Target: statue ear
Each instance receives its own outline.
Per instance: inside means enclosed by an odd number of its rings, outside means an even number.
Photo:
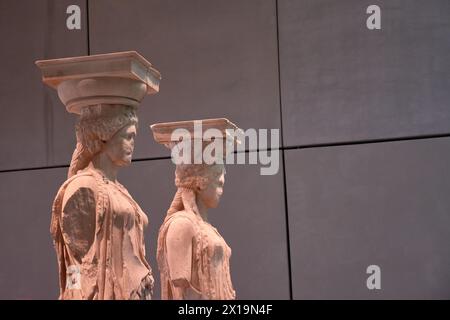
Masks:
[[[101,139],[100,142],[100,150],[98,151],[104,151],[107,145],[108,141],[109,140],[105,140]]]
[[[198,181],[196,188],[197,191],[202,191],[206,189],[207,185],[206,186],[206,181],[205,181],[202,179],[199,180],[201,181]]]
[[[202,177],[200,177],[197,183],[197,187],[195,188],[199,191],[202,191],[206,189],[208,181],[206,178]]]

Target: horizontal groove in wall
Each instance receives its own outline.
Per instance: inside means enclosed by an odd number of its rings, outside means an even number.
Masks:
[[[242,152],[248,153],[251,152],[269,151],[280,150],[291,150],[304,149],[317,148],[334,147],[352,145],[383,143],[398,142],[402,141],[421,140],[431,139],[446,138],[450,137],[450,133],[445,134],[425,135],[419,136],[407,137],[393,138],[381,139],[363,140],[343,142],[329,143],[322,143],[306,145],[292,146],[288,146],[280,148],[266,149],[246,150]],[[70,166],[67,164],[65,165],[43,166],[39,167],[19,168],[0,170],[0,173],[13,172],[23,171],[38,170],[52,169],[59,168],[67,168]],[[164,156],[162,157],[154,157],[132,159],[134,160],[131,162],[137,162],[157,160],[166,160],[170,159],[170,156]],[[235,151],[236,154],[243,151]]]

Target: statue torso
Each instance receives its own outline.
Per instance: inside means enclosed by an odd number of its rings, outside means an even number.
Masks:
[[[192,249],[192,270],[191,285],[200,291],[204,299],[218,299],[222,300],[235,299],[235,292],[233,288],[231,280],[229,263],[231,255],[231,249],[215,227],[191,213],[180,211],[166,218],[160,230],[159,238],[158,242],[165,243],[166,239],[167,230],[172,222],[176,219],[188,219],[193,225],[195,232]],[[167,283],[162,283],[162,299],[172,299],[169,292],[166,289],[171,286],[171,279],[167,269],[160,262],[161,279]],[[157,259],[163,264],[167,264],[167,254],[164,250]],[[166,245],[161,245],[160,247],[165,249]]]
[[[151,269],[145,258],[145,249],[143,235],[143,230],[148,222],[147,217],[122,185],[107,180],[96,171],[91,169],[85,169],[66,182],[59,191],[54,203],[53,212],[52,227],[60,268],[61,299],[141,299],[150,298],[153,281],[151,274]],[[72,286],[68,285],[68,280],[72,276],[67,274],[70,266],[75,270],[79,270],[79,284]],[[91,188],[81,187],[77,190],[80,177],[91,179],[93,192],[86,192]],[[62,208],[62,199],[68,186],[75,191]],[[93,205],[86,207],[85,203]],[[91,224],[93,228],[87,228]]]

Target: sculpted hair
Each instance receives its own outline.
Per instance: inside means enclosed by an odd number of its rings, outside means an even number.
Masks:
[[[223,164],[216,164],[212,165],[204,164],[181,164],[176,166],[175,177],[175,184],[178,188],[173,200],[167,212],[167,216],[176,212],[184,210],[199,214],[199,211],[196,202],[196,192],[205,188],[210,183],[221,176],[225,172],[225,168]]]
[[[68,173],[68,178],[74,175],[80,170],[86,168],[95,155],[102,151],[104,143],[111,139],[116,133],[126,126],[131,125],[137,125],[138,121],[135,108],[130,106],[120,105],[100,105],[87,106],[82,109],[80,116],[76,125],[76,132],[77,144],[73,154]]]

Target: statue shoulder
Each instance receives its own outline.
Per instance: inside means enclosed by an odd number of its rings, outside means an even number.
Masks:
[[[95,202],[99,189],[99,185],[97,180],[94,175],[86,173],[82,173],[76,175],[70,179],[67,183],[64,194],[63,201],[63,209],[69,199],[74,198],[82,198],[87,201],[91,200]]]
[[[174,213],[170,220],[168,227],[168,238],[172,235],[175,236],[179,235],[183,235],[183,237],[188,236],[194,236],[196,228],[195,221],[195,217],[192,217],[191,214],[185,211],[181,211]]]
[[[87,173],[79,173],[66,181],[62,204],[61,213],[59,218],[60,228],[65,241],[73,256],[80,264],[83,257],[89,250],[94,240],[96,225],[96,218],[97,198],[99,185],[95,176]]]

